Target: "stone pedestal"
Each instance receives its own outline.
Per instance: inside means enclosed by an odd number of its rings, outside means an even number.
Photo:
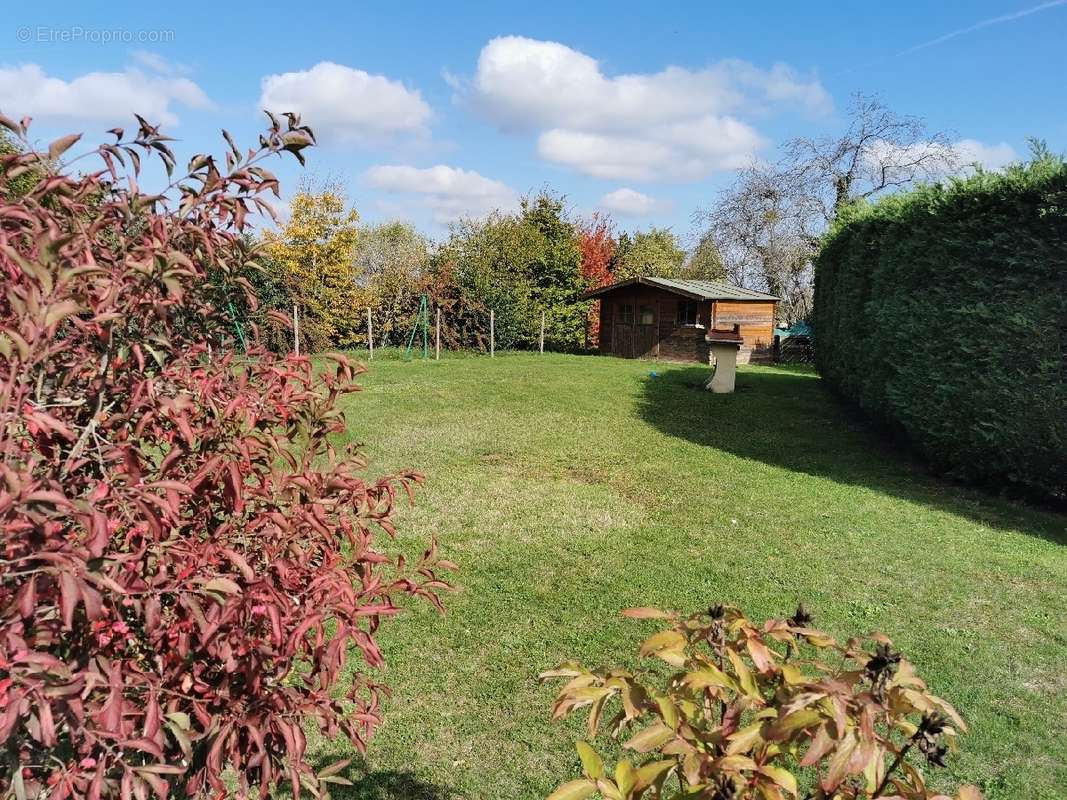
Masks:
[[[709,342],[710,351],[715,361],[714,371],[706,386],[707,389],[715,393],[733,393],[735,388],[736,364],[739,345],[733,342]]]
[[[729,331],[711,330],[705,338],[709,348],[709,360],[714,363],[714,370],[705,388],[715,393],[733,393],[735,388],[736,367],[738,352],[744,342],[736,325]]]

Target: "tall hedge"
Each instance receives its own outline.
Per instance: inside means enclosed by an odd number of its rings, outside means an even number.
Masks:
[[[1047,495],[1067,497],[1067,167],[1062,159],[1045,156],[999,173],[983,173],[944,185],[927,186],[846,212],[826,237],[816,263],[814,318],[819,372],[841,394],[874,417],[904,433],[931,463],[955,476],[982,483],[1011,484]]]

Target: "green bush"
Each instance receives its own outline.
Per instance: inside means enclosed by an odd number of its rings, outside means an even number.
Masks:
[[[545,314],[545,347],[550,350],[573,352],[584,349],[586,318],[590,303],[579,300],[586,287],[578,232],[568,214],[563,198],[546,193],[522,200],[518,213],[495,212],[482,219],[465,219],[453,226],[448,239],[436,252],[432,267],[440,279],[451,283],[451,317],[460,319],[450,338],[459,346],[488,350],[489,312],[494,311],[497,349],[532,349],[539,345],[541,314]]]
[[[836,391],[877,419],[901,431],[938,468],[963,479],[992,484],[1010,484],[1046,495],[1067,497],[1067,166],[1062,159],[1040,153],[1031,163],[888,197],[876,204],[848,210],[826,237],[816,263],[814,317],[819,371]]]

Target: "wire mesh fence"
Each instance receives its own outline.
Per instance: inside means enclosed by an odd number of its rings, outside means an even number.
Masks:
[[[363,330],[353,332],[350,341],[338,347],[322,346],[308,330],[305,312],[297,304],[292,307],[288,349],[295,354],[313,355],[317,352],[340,349],[361,354],[368,359],[440,359],[443,353],[481,354],[493,358],[499,352],[588,352],[596,348],[595,332],[587,324],[579,339],[579,346],[573,346],[573,335],[567,346],[560,347],[551,334],[551,318],[548,309],[542,309],[525,330],[516,331],[515,319],[508,319],[506,331],[500,331],[496,308],[472,314],[468,311],[460,316],[461,329],[457,330],[447,310],[432,304],[423,296],[414,317],[405,331],[394,325],[384,330],[378,315],[371,307],[365,308]]]

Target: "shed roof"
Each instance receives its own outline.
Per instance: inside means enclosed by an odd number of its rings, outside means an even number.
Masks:
[[[725,282],[689,279],[673,279],[654,277],[639,277],[618,282],[586,292],[581,298],[592,299],[630,285],[648,285],[690,298],[699,300],[776,301],[780,299],[773,295],[733,285]]]

